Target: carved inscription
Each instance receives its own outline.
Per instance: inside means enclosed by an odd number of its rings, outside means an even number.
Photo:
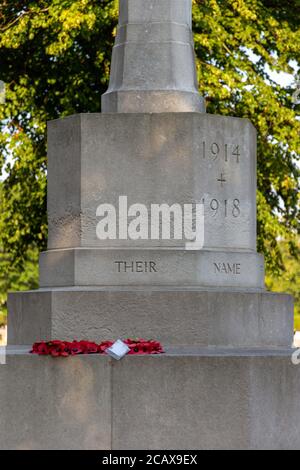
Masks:
[[[157,263],[153,261],[115,261],[114,263],[117,268],[117,272],[120,273],[156,273],[158,272]]]
[[[241,265],[240,263],[218,262],[217,264],[215,261],[214,266],[214,270],[216,274],[227,274],[240,275],[241,273]]]
[[[202,158],[207,161],[219,163],[223,166],[218,171],[215,176],[217,182],[220,190],[230,188],[230,171],[226,169],[227,165],[239,165],[241,160],[241,146],[235,142],[231,144],[227,143],[202,141]],[[222,197],[203,198],[202,201],[206,208],[206,214],[210,214],[211,217],[222,217],[226,218],[231,217],[235,219],[241,216],[241,200],[233,195],[232,199],[222,199]]]
[[[214,198],[215,199],[206,200],[203,197],[202,202],[208,207],[212,217],[216,217],[217,215],[221,215],[226,218],[230,216],[236,218],[240,217],[241,213],[241,206],[240,208],[241,203],[239,199],[237,198],[230,200],[229,199],[221,200]]]
[[[240,159],[241,155],[240,150],[240,145],[236,144],[221,144],[214,142],[211,144],[203,140],[202,147],[202,155],[203,159],[208,159],[214,161],[221,159],[221,160],[229,163],[231,162],[240,163]]]
[[[225,178],[225,176],[223,174],[222,172],[220,176],[217,180],[220,184],[222,188],[223,186],[227,181]]]

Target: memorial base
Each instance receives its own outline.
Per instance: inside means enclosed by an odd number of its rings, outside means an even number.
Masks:
[[[161,356],[129,356],[118,362],[103,356],[82,356],[56,359],[29,355],[19,348],[19,352],[8,350],[7,364],[0,367],[0,449],[163,449],[300,449],[300,410],[299,406],[300,368],[291,364],[292,350],[245,350],[221,349],[175,350]]]
[[[133,337],[151,338],[161,341],[164,346],[180,346],[257,347],[263,348],[282,347],[291,347],[293,340],[293,301],[291,296],[283,294],[275,294],[266,292],[225,289],[220,290],[214,289],[150,287],[114,287],[109,288],[89,287],[40,289],[36,291],[14,293],[9,295],[8,336],[8,344],[31,344],[40,340],[60,339],[65,340],[86,339],[100,342],[104,340]]]

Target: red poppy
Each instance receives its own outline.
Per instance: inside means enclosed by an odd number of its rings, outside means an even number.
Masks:
[[[80,341],[79,343],[79,347],[81,351],[81,353],[86,354],[94,354],[98,352],[98,346],[96,343],[87,341]]]
[[[53,357],[66,357],[70,355],[87,354],[106,354],[106,350],[113,345],[113,341],[105,341],[99,344],[99,345],[94,342],[86,341],[87,340],[69,342],[67,341],[53,340],[46,342],[44,341],[35,343],[32,348],[31,353],[41,355],[50,355]],[[156,354],[160,354],[164,352],[162,346],[158,341],[141,339],[128,339],[123,342],[130,348],[129,355]]]
[[[105,341],[101,343],[98,346],[98,350],[99,354],[104,354],[106,350],[112,346],[113,344],[113,342],[111,341]]]
[[[49,349],[46,342],[38,342],[40,343],[35,343],[33,346],[31,353],[33,353],[41,355],[48,355],[49,353]]]

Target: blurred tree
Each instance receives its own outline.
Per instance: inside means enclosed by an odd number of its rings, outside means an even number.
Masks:
[[[14,291],[32,289],[38,288],[38,258],[39,252],[36,246],[35,248],[29,246],[26,250],[26,252],[23,257],[22,268],[16,263],[14,263],[10,253],[2,249],[0,244],[0,327],[6,322],[7,308],[6,304],[7,302],[7,294],[8,290]],[[0,182],[0,214],[2,211],[2,204],[3,199],[2,194],[2,185]]]
[[[12,272],[22,272],[36,251],[45,248],[47,237],[46,202],[46,121],[80,112],[100,112],[100,96],[107,89],[111,53],[118,13],[118,0],[0,0],[0,80],[6,81],[6,103],[0,106],[0,167],[7,174],[2,184],[0,220],[0,245],[2,252],[0,271],[5,272],[8,258]],[[265,254],[269,272],[278,273],[285,267],[278,241],[278,236],[287,239],[291,256],[295,257],[298,249],[295,242],[299,226],[299,142],[299,106],[292,103],[293,87],[283,88],[269,78],[268,70],[292,73],[291,64],[300,65],[300,0],[277,1],[245,0],[193,0],[195,44],[200,92],[207,97],[208,112],[249,118],[258,129],[258,249]],[[15,281],[8,281],[7,287],[11,288]]]
[[[6,83],[6,101],[0,108],[0,166],[3,177],[0,205],[0,311],[5,313],[6,291],[37,287],[37,252],[46,248],[47,236],[46,195],[46,121],[80,112],[99,112],[101,95],[107,87],[114,28],[118,17],[118,5],[116,1],[106,0],[68,0],[34,1],[0,0],[0,79]]]
[[[270,272],[266,279],[266,284],[269,289],[273,291],[290,293],[294,296],[295,302],[295,329],[300,331],[300,263],[299,257],[294,257],[290,255],[288,243],[282,241],[278,244],[283,257],[285,267],[283,272],[282,272],[281,276],[274,276]],[[298,246],[300,246],[300,237],[298,240]]]
[[[222,1],[212,0],[194,0],[195,43],[198,60],[198,74],[201,91],[207,96],[209,112],[250,118],[258,132],[258,250],[265,255],[268,270],[278,274],[284,267],[282,256],[278,243],[279,236],[289,240],[291,252],[294,256],[298,248],[295,242],[295,237],[300,228],[299,209],[299,176],[300,136],[299,106],[293,105],[292,96],[295,90],[291,87],[283,88],[271,80],[268,71],[293,73],[292,62],[299,68],[300,58],[300,0],[284,2],[277,1],[235,0]]]

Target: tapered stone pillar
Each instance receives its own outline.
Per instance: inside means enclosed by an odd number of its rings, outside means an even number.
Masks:
[[[125,113],[133,112],[144,113],[177,112],[205,112],[204,99],[199,95],[196,76],[193,40],[191,25],[191,0],[120,0],[120,12],[118,30],[112,57],[111,74],[109,88],[102,98],[102,111]]]

